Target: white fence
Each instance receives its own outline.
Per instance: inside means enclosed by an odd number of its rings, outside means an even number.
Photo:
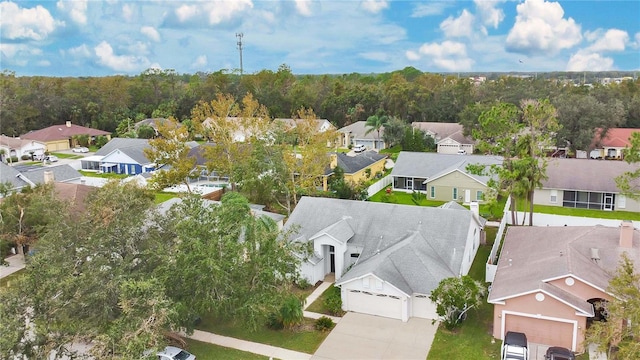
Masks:
[[[373,184],[369,187],[367,191],[368,193],[367,198],[371,197],[372,196],[386,187],[391,184],[393,179],[391,175],[387,175],[387,176],[383,178],[379,181]]]
[[[584,217],[534,213],[533,218],[533,226],[592,226],[599,225],[607,227],[618,227],[621,225],[622,219],[607,219]],[[635,229],[640,229],[640,221],[632,221],[633,225]],[[525,215],[521,212],[518,212],[518,219]],[[507,220],[510,222],[510,218]]]
[[[510,210],[511,198],[509,197],[506,202],[503,211],[503,216],[499,225],[495,240],[486,264],[485,281],[488,282],[493,282],[497,269],[497,253],[500,247],[509,217],[510,217]]]

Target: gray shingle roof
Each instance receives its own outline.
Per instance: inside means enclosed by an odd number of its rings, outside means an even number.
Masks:
[[[347,243],[363,247],[357,264],[342,277],[341,282],[356,278],[368,273],[373,273],[397,287],[408,294],[415,293],[427,294],[436,287],[441,279],[459,274],[472,215],[469,210],[435,208],[323,198],[303,197],[298,204],[285,225],[285,229],[297,228],[292,238],[306,241],[336,224],[343,223],[340,228],[344,230],[347,223],[353,234]]]
[[[39,184],[44,183],[44,172],[48,170],[48,171],[52,171],[54,178],[55,182],[67,182],[79,179],[83,176],[79,172],[69,165],[64,165],[60,165],[36,168],[23,172],[24,177],[25,176],[34,183]]]
[[[475,144],[475,140],[470,137],[465,137],[463,134],[463,127],[461,124],[457,123],[429,122],[413,122],[412,125],[415,128],[435,134],[436,143],[446,138],[450,138],[456,141],[461,144]]]
[[[607,288],[611,275],[618,265],[621,253],[625,250],[640,266],[640,231],[634,230],[633,249],[624,249],[619,247],[620,229],[602,226],[556,227],[512,227],[508,227],[498,264],[498,268],[489,297],[489,301],[497,301],[540,289],[541,281],[572,275],[589,283],[603,290]],[[598,249],[600,259],[596,262],[591,259],[591,248]]]
[[[390,174],[393,176],[425,178],[432,180],[456,170],[460,171],[470,176],[481,183],[486,184],[490,178],[489,176],[469,174],[466,169],[467,165],[472,164],[480,164],[489,166],[502,163],[502,158],[496,156],[474,155],[444,154],[420,152],[409,152],[401,151]]]
[[[339,129],[338,132],[343,133],[351,133],[351,138],[356,139],[363,139],[378,140],[378,134],[375,130],[368,133],[369,134],[365,133],[371,128],[366,127],[366,121],[359,121]],[[383,140],[384,128],[380,128],[380,140]]]
[[[380,154],[375,151],[365,151],[365,152],[358,154],[354,156],[350,156],[345,153],[337,153],[337,166],[343,169],[345,174],[353,174],[364,169],[381,160],[386,158],[388,156]],[[327,169],[324,174],[327,175],[333,173],[333,169]]]
[[[546,174],[548,179],[542,181],[544,189],[549,189],[591,191],[619,193],[619,190],[615,182],[615,178],[625,172],[637,170],[638,164],[630,164],[624,161],[608,160],[580,159],[575,159],[571,158],[567,159],[558,158],[549,161],[547,167]]]
[[[10,183],[13,189],[18,189],[29,185],[27,182],[19,178],[20,172],[12,167],[4,163],[0,162],[0,183]]]
[[[147,139],[120,138],[119,138],[113,138],[106,144],[95,153],[95,155],[102,156],[106,156],[114,150],[127,148],[129,147],[140,148],[142,149],[149,146],[149,143]]]

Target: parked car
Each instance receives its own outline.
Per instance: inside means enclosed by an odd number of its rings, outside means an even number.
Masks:
[[[172,346],[168,346],[161,352],[157,353],[158,360],[195,360],[196,356],[180,348]]]
[[[529,353],[527,337],[524,333],[517,332],[513,332],[509,331],[505,335],[501,348],[501,360],[529,360]]]
[[[467,154],[466,150],[462,149],[459,149],[457,153],[458,154],[462,155],[466,155]]]
[[[48,155],[44,157],[44,161],[47,162],[57,162],[58,160],[58,158],[54,155]]]
[[[545,360],[575,360],[575,355],[571,350],[561,347],[551,347],[547,349],[545,356]]]
[[[366,149],[365,145],[359,144],[360,145],[356,145],[351,149],[355,152],[358,153],[366,151]]]
[[[77,153],[88,153],[89,151],[90,150],[86,147],[77,147],[72,149],[72,152]]]

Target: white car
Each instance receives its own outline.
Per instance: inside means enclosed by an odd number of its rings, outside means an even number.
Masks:
[[[167,346],[163,351],[156,354],[159,360],[195,360],[196,356],[180,348],[172,346]]]
[[[366,146],[361,144],[357,145],[355,145],[352,149],[354,152],[358,153],[366,151]]]
[[[44,162],[57,162],[58,160],[58,158],[54,155],[48,155],[44,157]]]
[[[88,153],[89,151],[90,150],[86,147],[77,147],[72,149],[72,152],[77,153]]]

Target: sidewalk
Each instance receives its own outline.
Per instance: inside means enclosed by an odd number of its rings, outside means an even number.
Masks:
[[[309,306],[321,296],[323,292],[331,286],[333,286],[333,282],[323,281],[305,300],[303,307],[303,313],[304,317],[315,319],[319,319],[319,318],[324,316],[332,319],[334,323],[338,323],[341,319],[341,317],[337,317],[318,313],[307,311],[306,310]]]
[[[9,263],[9,266],[0,265],[0,278],[6,277],[20,270],[25,268],[25,260],[23,255],[13,255],[9,257],[5,258],[5,261]]]
[[[229,337],[219,335],[202,331],[197,330],[190,336],[186,337],[203,342],[210,343],[226,347],[240,350],[283,360],[294,359],[311,359],[312,355],[304,353],[272,346]]]

